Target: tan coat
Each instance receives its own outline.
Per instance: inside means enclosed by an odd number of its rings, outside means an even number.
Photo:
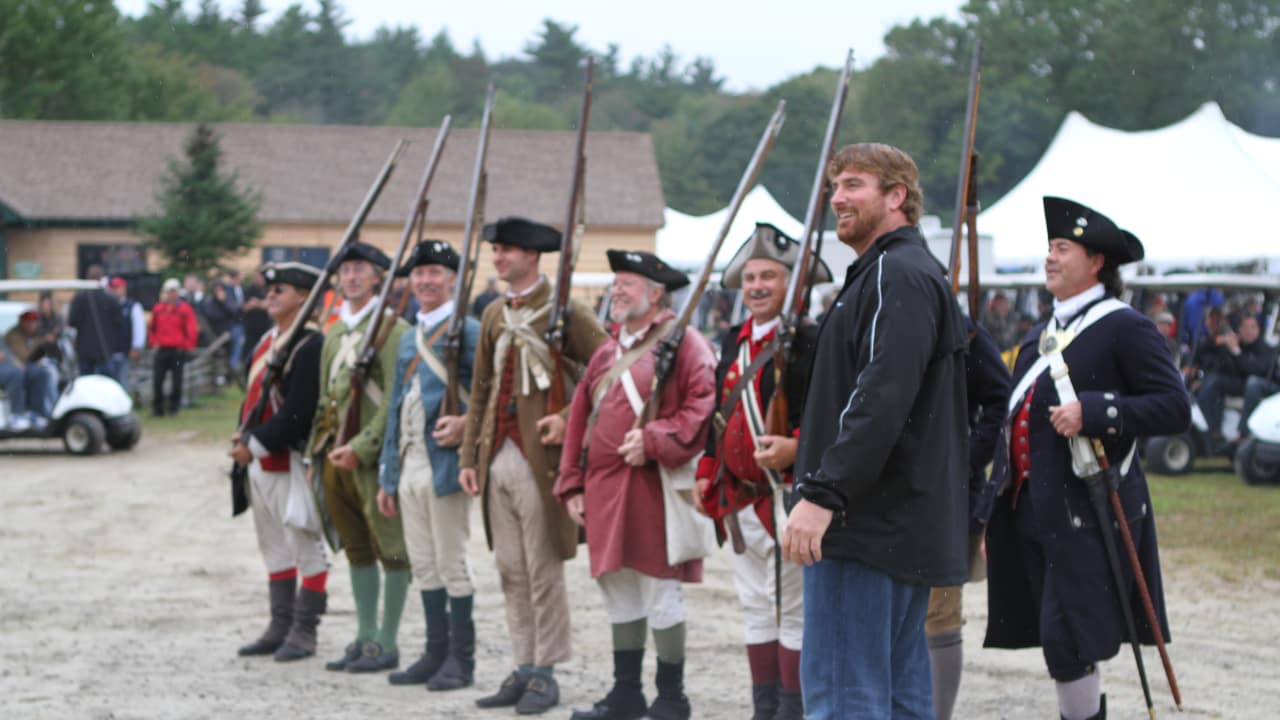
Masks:
[[[492,539],[486,490],[489,465],[495,453],[496,411],[490,409],[490,395],[498,393],[502,367],[495,367],[495,349],[502,330],[502,314],[509,301],[505,297],[489,304],[483,315],[472,380],[470,409],[459,454],[460,468],[475,468],[481,492],[486,538],[492,550]],[[523,453],[539,483],[544,508],[550,517],[553,537],[549,538],[562,558],[570,559],[577,553],[578,529],[551,492],[557,479],[561,446],[545,446],[540,442],[536,424],[546,413],[547,393],[534,387],[527,395],[514,392]],[[607,335],[589,309],[577,301],[571,301],[565,357],[584,367],[598,346],[607,339]],[[551,285],[544,277],[538,286],[527,298],[522,307],[535,310],[551,302]],[[541,318],[533,324],[539,335],[548,326],[547,318]],[[566,399],[571,398],[572,386],[566,386]],[[568,406],[561,413],[567,417]]]

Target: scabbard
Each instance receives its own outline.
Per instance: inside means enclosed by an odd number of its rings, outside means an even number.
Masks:
[[[238,516],[250,508],[250,501],[247,488],[248,476],[248,467],[234,462],[230,472],[230,485],[232,505],[232,517]]]

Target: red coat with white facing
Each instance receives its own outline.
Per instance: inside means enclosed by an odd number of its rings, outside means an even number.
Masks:
[[[585,468],[578,465],[594,392],[617,358],[618,340],[610,338],[595,351],[582,381],[577,385],[570,410],[555,495],[562,501],[577,493],[583,493],[587,542],[593,578],[627,567],[654,578],[676,578],[685,582],[701,582],[703,561],[697,560],[674,566],[667,565],[663,497],[660,475],[655,462],[671,468],[686,464],[703,450],[708,430],[707,420],[715,404],[715,358],[709,343],[698,332],[686,332],[678,349],[674,367],[663,388],[657,419],[643,426],[644,450],[649,462],[638,467],[627,464],[617,450],[636,418],[621,382],[614,383],[601,400],[602,407],[592,428]],[[655,365],[654,353],[646,352],[629,368],[642,399],[649,396]],[[657,316],[647,333],[674,314],[668,309]]]

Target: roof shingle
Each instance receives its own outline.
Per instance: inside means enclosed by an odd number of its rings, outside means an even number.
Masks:
[[[214,124],[223,152],[223,167],[238,172],[241,184],[261,191],[263,221],[346,223],[396,142],[401,137],[411,142],[368,220],[378,223],[402,223],[434,142],[437,129],[320,125]],[[182,145],[194,126],[188,123],[110,123],[0,120],[0,202],[25,218],[92,219],[125,219],[154,213],[157,184],[171,159],[182,159]],[[486,218],[517,214],[560,225],[566,204],[575,134],[571,132],[494,130],[489,144]],[[644,133],[590,132],[587,143],[586,220],[589,225],[657,228],[662,225],[664,201],[651,137]],[[429,194],[428,222],[463,224],[479,130],[453,129]]]

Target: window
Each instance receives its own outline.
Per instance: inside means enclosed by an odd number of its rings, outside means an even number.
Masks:
[[[330,249],[326,247],[301,247],[263,246],[262,251],[262,257],[263,263],[292,262],[301,262],[319,268],[324,268],[330,258]]]

